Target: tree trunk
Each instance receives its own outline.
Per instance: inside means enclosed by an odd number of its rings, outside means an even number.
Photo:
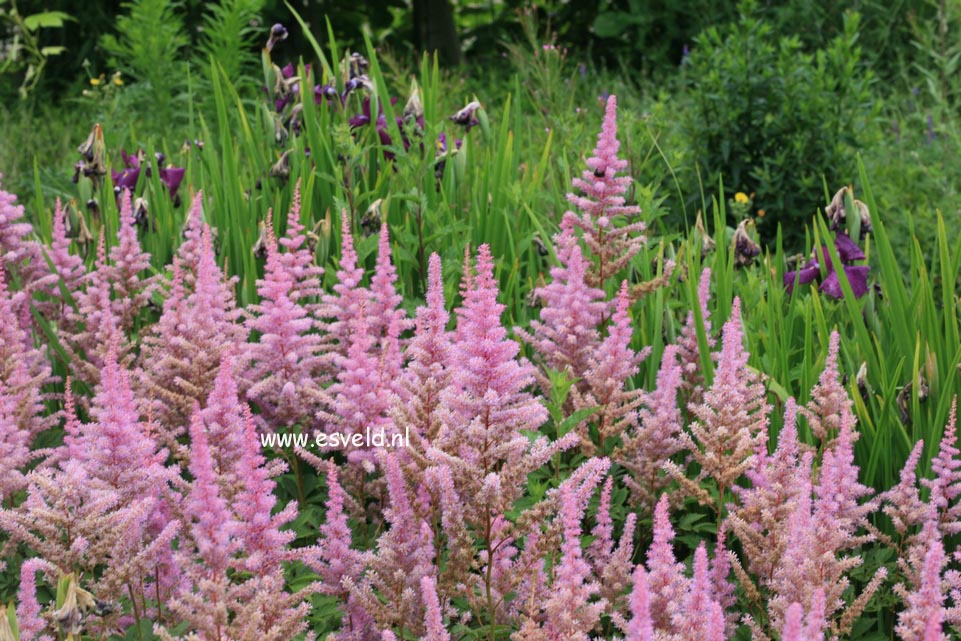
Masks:
[[[453,8],[449,0],[414,0],[414,15],[416,42],[419,49],[429,52],[437,51],[441,63],[447,65],[458,65],[461,61],[461,52],[459,39],[455,28]]]

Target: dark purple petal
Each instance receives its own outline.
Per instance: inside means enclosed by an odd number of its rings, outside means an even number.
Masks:
[[[845,234],[841,233],[835,237],[835,246],[842,262],[847,263],[859,260],[864,260],[865,256],[863,252],[854,241]]]
[[[296,70],[292,63],[289,63],[283,67],[281,71],[284,79],[289,79],[294,76]]]
[[[866,294],[868,290],[867,279],[870,269],[868,266],[845,266],[844,271],[848,279],[853,293],[857,299]],[[838,274],[835,272],[829,275],[821,284],[819,288],[824,294],[836,299],[842,299],[843,295]]]
[[[165,169],[161,169],[159,173],[161,181],[166,185],[172,198],[175,195],[185,175],[185,168],[169,167]]]
[[[129,155],[127,153],[123,148],[121,151],[121,155],[125,168],[134,169],[139,168],[140,162],[139,154]]]
[[[370,117],[364,114],[359,114],[350,118],[348,122],[350,127],[353,128],[361,127],[370,123]]]
[[[820,268],[817,261],[812,258],[805,266],[798,270],[785,273],[783,277],[784,284],[788,292],[792,294],[796,279],[799,284],[809,284],[819,276]]]
[[[868,291],[867,279],[869,274],[870,268],[865,264],[860,266],[846,266],[844,270],[847,277],[853,293],[856,298],[864,296]]]
[[[136,186],[140,173],[140,168],[129,168],[119,172],[111,172],[112,177],[115,187],[119,187],[123,189],[133,190]]]

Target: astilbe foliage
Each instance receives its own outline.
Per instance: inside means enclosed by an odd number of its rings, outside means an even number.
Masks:
[[[612,95],[607,100],[604,120],[593,155],[586,161],[587,167],[580,178],[575,177],[572,182],[575,189],[580,190],[583,195],[568,194],[567,198],[580,212],[565,212],[564,217],[581,230],[594,264],[587,276],[587,283],[593,286],[602,286],[628,264],[642,249],[647,239],[642,235],[646,225],[641,221],[618,224],[624,218],[629,219],[640,214],[640,207],[625,205],[625,195],[632,181],[631,176],[617,176],[628,167],[628,162],[618,157],[620,143],[617,138],[617,98]]]

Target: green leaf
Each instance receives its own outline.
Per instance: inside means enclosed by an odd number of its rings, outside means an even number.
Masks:
[[[587,418],[600,410],[600,407],[593,407],[589,408],[583,408],[574,412],[563,421],[558,427],[558,438],[562,437],[574,428],[578,424]]]
[[[593,25],[593,29],[596,35],[603,38],[616,37],[620,35],[630,26],[639,22],[639,18],[627,13],[614,11],[598,14]]]
[[[49,46],[47,47],[42,47],[40,51],[43,56],[51,56],[58,55],[66,51],[66,47],[60,46]]]
[[[40,28],[51,28],[62,27],[64,22],[69,20],[72,21],[76,19],[66,13],[58,11],[49,11],[31,15],[25,17],[23,22],[26,29],[30,31],[34,31]]]

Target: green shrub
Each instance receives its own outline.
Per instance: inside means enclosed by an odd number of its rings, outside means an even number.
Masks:
[[[854,13],[845,15],[843,33],[816,53],[805,53],[798,37],[778,36],[767,22],[751,17],[752,5],[746,2],[739,22],[720,28],[712,27],[699,35],[685,72],[691,105],[683,125],[704,186],[716,186],[721,175],[729,190],[755,194],[754,206],[767,214],[759,220],[759,231],[768,243],[775,237],[778,223],[783,225],[785,246],[796,249],[803,241],[804,224],[823,201],[825,179],[830,186],[847,183],[853,178],[855,152],[877,135],[877,104],[870,91],[874,76],[861,63],[861,49],[857,46],[859,17]],[[697,182],[690,180],[688,194],[698,193]]]

